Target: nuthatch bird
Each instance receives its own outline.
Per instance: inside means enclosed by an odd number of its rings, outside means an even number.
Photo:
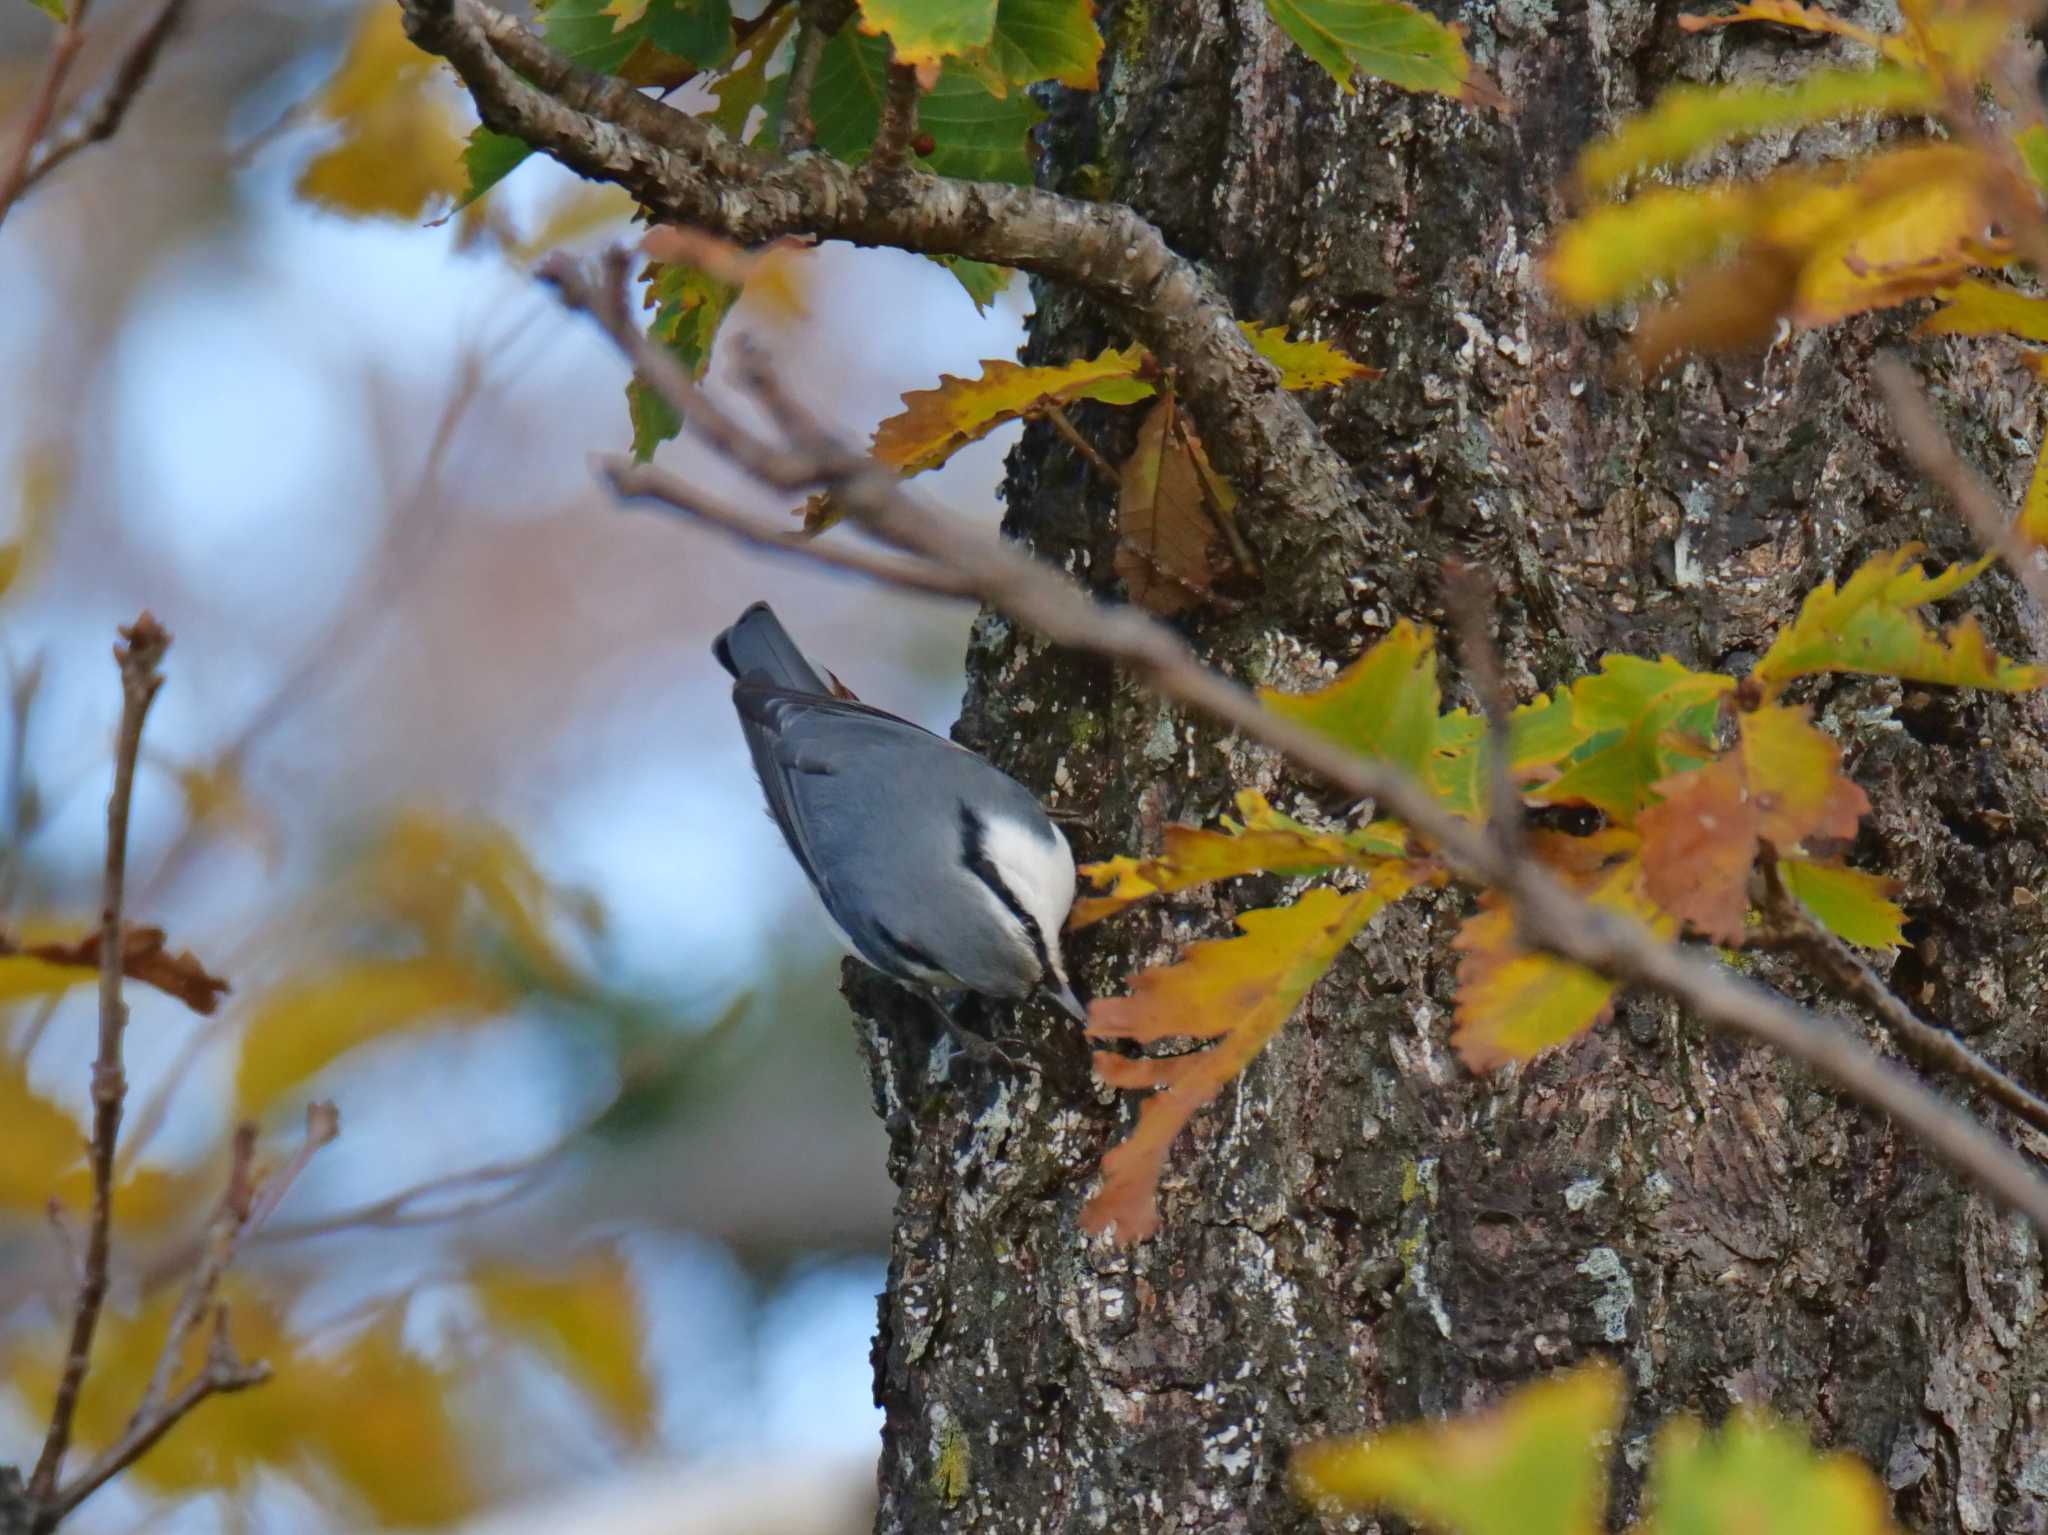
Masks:
[[[852,954],[885,975],[920,988],[965,991],[1016,1001],[1041,990],[1079,1021],[1087,1017],[1066,976],[1059,936],[1077,889],[1075,865],[1065,838],[1031,793],[980,755],[835,690],[810,665],[766,604],[756,602],[715,641],[713,654],[734,678],[733,699],[772,817]],[[950,1031],[961,1030],[941,1007]]]

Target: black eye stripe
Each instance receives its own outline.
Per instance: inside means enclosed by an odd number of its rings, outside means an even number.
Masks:
[[[1042,974],[1051,971],[1050,957],[1039,924],[1010,889],[986,852],[986,827],[974,810],[963,802],[960,806],[963,859],[967,866],[993,893],[1022,926],[1032,945]]]

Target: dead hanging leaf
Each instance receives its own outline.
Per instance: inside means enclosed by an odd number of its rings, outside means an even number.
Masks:
[[[1156,403],[1143,420],[1133,452],[1120,468],[1119,540],[1113,566],[1134,602],[1163,617],[1180,613],[1209,598],[1214,582],[1233,569],[1225,523],[1236,503],[1236,492],[1211,468],[1198,440],[1181,420],[1176,401],[1169,396]]]
[[[203,1016],[214,1012],[221,997],[231,989],[227,981],[211,974],[190,951],[169,952],[163,930],[152,926],[126,925],[123,930],[121,961],[124,975],[172,995]],[[19,972],[0,982],[0,995],[25,995],[61,991],[92,979],[99,965],[100,936],[97,930],[74,940],[22,943],[0,936],[0,968],[20,960]],[[49,966],[50,973],[43,979],[26,966]]]
[[[1087,1032],[1092,1039],[1155,1042],[1190,1037],[1215,1043],[1181,1055],[1135,1058],[1100,1050],[1094,1056],[1096,1075],[1110,1087],[1149,1092],[1140,1104],[1136,1126],[1102,1161],[1102,1186],[1082,1210],[1081,1225],[1093,1234],[1114,1231],[1117,1242],[1129,1246],[1158,1228],[1157,1186],[1170,1146],[1190,1118],[1248,1065],[1370,917],[1425,880],[1441,877],[1430,865],[1388,864],[1376,870],[1362,889],[1342,892],[1328,887],[1313,888],[1291,907],[1250,911],[1238,918],[1244,936],[1193,944],[1176,964],[1139,973],[1129,996],[1092,1003]]]
[[[1841,773],[1839,745],[1809,722],[1806,709],[1771,704],[1737,716],[1739,740],[1729,752],[1705,766],[1660,782],[1655,788],[1661,799],[1638,816],[1646,888],[1653,902],[1718,944],[1740,942],[1749,908],[1748,884],[1761,842],[1789,855],[1810,839],[1851,839],[1870,804],[1862,789]]]

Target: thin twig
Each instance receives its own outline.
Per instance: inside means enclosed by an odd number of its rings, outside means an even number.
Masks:
[[[65,80],[84,42],[83,22],[91,0],[76,0],[52,47],[51,54],[4,177],[0,177],[0,224],[4,220],[28,183],[31,159],[48,130]]]
[[[115,651],[121,681],[123,702],[108,809],[100,936],[100,1003],[98,1049],[91,1076],[93,1130],[89,1153],[92,1181],[91,1208],[82,1281],[47,1435],[29,1485],[31,1501],[47,1505],[56,1489],[109,1280],[111,1211],[116,1147],[126,1087],[121,1053],[128,1012],[122,998],[122,913],[131,794],[144,721],[163,679],[158,668],[170,643],[170,636],[146,610],[122,634]]]
[[[1043,407],[1042,414],[1059,436],[1071,446],[1106,484],[1121,492],[1123,482],[1121,474],[1078,430],[1060,404],[1051,404]]]
[[[1767,851],[1760,864],[1764,896],[1760,909],[1764,921],[1754,940],[1757,945],[1794,951],[1842,997],[1867,1009],[1890,1032],[1901,1048],[1924,1066],[1948,1072],[1967,1081],[2041,1131],[2048,1132],[2048,1102],[2015,1081],[1949,1031],[1925,1022],[1858,956],[1837,938],[1820,927],[1786,886],[1775,857]]]
[[[37,1511],[36,1531],[47,1531],[147,1451],[208,1396],[261,1384],[271,1373],[266,1363],[239,1361],[229,1340],[226,1308],[217,1302],[220,1283],[244,1240],[272,1213],[315,1153],[338,1135],[339,1117],[332,1103],[316,1102],[308,1106],[305,1134],[298,1149],[282,1167],[260,1182],[254,1177],[255,1127],[246,1123],[237,1128],[233,1141],[227,1187],[211,1221],[147,1383],[121,1435]],[[188,1340],[209,1315],[215,1322],[205,1361],[186,1385],[173,1394],[170,1384],[184,1361]]]
[[[757,519],[707,495],[678,476],[650,464],[637,463],[626,455],[593,455],[592,467],[623,498],[653,500],[671,508],[686,508],[689,513],[732,534],[751,546],[786,554],[796,555],[897,587],[951,597],[965,597],[972,594],[956,575],[928,562],[876,554],[851,545],[821,543],[765,526]]]
[[[1871,366],[1907,452],[1924,474],[1950,497],[1971,528],[1981,546],[2000,557],[2016,575],[2042,615],[2048,616],[2048,575],[2039,562],[2038,552],[2015,532],[2010,512],[2001,499],[1959,455],[1936,419],[1910,368],[1895,356],[1880,355]]]
[[[40,652],[19,669],[9,660],[8,697],[10,736],[6,762],[4,812],[7,842],[0,850],[0,907],[11,907],[18,890],[24,859],[24,844],[33,833],[39,812],[30,776],[28,747],[33,707],[43,680],[45,659]]]
[[[1206,457],[1188,423],[1185,413],[1179,409],[1177,398],[1169,391],[1166,400],[1171,426],[1188,457],[1190,469],[1212,523],[1223,535],[1239,572],[1245,577],[1256,579],[1261,573],[1260,565],[1241,530],[1231,509],[1218,494],[1207,467]]]
[[[190,0],[162,0],[156,11],[119,60],[110,83],[80,124],[48,145],[25,173],[16,195],[26,192],[79,151],[112,138],[118,132],[132,104],[153,71],[164,46],[184,14]]]
[[[1498,655],[1489,633],[1489,620],[1495,593],[1491,582],[1480,570],[1449,561],[1444,568],[1446,604],[1455,624],[1460,657],[1481,703],[1488,731],[1489,828],[1504,858],[1514,859],[1522,853],[1523,805],[1513,783],[1511,735],[1511,700]]]
[[[557,259],[543,269],[569,305],[591,313],[697,434],[757,479],[788,493],[829,483],[855,520],[884,543],[956,571],[994,608],[1049,640],[1119,662],[1143,684],[1270,748],[1357,799],[1371,798],[1434,846],[1459,875],[1509,895],[1527,941],[1604,975],[1647,985],[1672,996],[1709,1024],[1759,1040],[1815,1070],[1854,1098],[1890,1116],[1945,1162],[2048,1232],[2048,1182],[1985,1127],[1850,1035],[1740,975],[1664,940],[1630,916],[1588,907],[1534,859],[1508,859],[1490,835],[1447,812],[1418,781],[1382,760],[1358,757],[1325,737],[1263,708],[1249,691],[1205,666],[1173,631],[1128,607],[1106,608],[1066,575],[957,521],[930,512],[906,492],[897,476],[823,432],[753,357],[742,354],[742,379],[792,446],[780,447],[747,431],[701,393],[670,354],[647,343],[625,306],[630,257],[613,251],[595,284],[573,260]]]
[[[804,0],[798,22],[790,71],[784,97],[778,146],[782,154],[790,155],[811,147],[816,132],[809,106],[825,48],[844,18],[844,8],[833,0]],[[834,25],[830,15],[839,12],[840,21]]]
[[[892,52],[878,127],[865,167],[871,175],[890,176],[905,164],[916,131],[918,103],[922,90],[916,66],[895,62]]]

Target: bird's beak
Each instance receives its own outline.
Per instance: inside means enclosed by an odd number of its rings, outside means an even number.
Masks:
[[[1086,1007],[1075,994],[1070,983],[1062,980],[1055,986],[1049,982],[1043,988],[1048,996],[1077,1021],[1086,1024],[1088,1016]]]

